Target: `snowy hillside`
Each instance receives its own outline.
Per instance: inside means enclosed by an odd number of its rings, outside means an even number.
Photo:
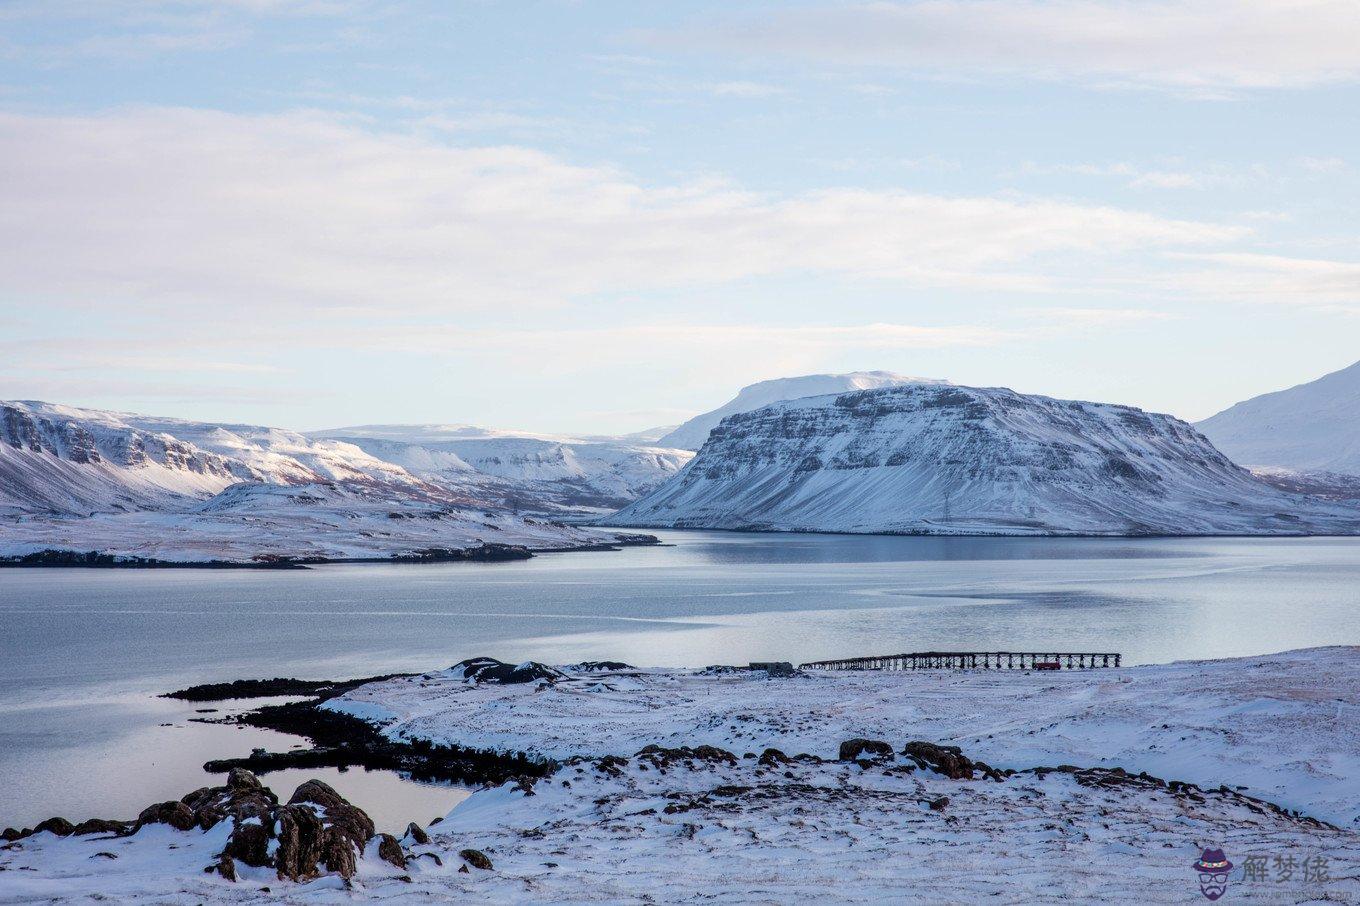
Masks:
[[[1128,407],[1027,396],[1010,390],[914,384],[785,402],[725,419],[680,477],[609,518],[611,525],[765,530],[966,534],[1255,534],[1360,532],[1360,508],[1287,493],[1265,484],[1231,462],[1186,422]]]
[[[643,443],[508,432],[463,425],[371,425],[315,432],[308,436],[347,442],[384,461],[395,464],[432,483],[461,488],[522,508],[614,510],[653,490],[677,473],[693,455],[690,451],[655,447]]]
[[[1324,472],[1360,475],[1360,361],[1349,367],[1305,384],[1259,396],[1239,403],[1196,425],[1211,441],[1234,460],[1250,467],[1273,467],[1306,472]]]
[[[695,417],[657,440],[657,446],[696,450],[702,447],[710,432],[725,416],[752,411],[773,403],[805,397],[841,393],[849,391],[881,388],[911,383],[949,383],[930,379],[907,377],[883,371],[869,371],[843,374],[817,374],[763,381],[744,387],[734,399],[719,408]]]
[[[609,542],[612,536],[519,518],[515,510],[558,512],[617,507],[679,469],[688,454],[588,448],[578,456],[566,450],[542,454],[537,470],[495,463],[496,457],[479,457],[481,472],[452,451],[373,441],[377,454],[352,443],[266,427],[215,424],[106,412],[27,401],[0,403],[0,556],[23,555],[51,548],[180,560],[220,559],[247,560],[257,556],[380,557],[432,547],[465,548],[484,541],[544,548]],[[511,443],[561,447],[550,442],[510,439]]]
[[[409,556],[434,549],[465,551],[487,543],[522,546],[538,550],[588,546],[614,542],[614,535],[521,517],[509,513],[446,505],[395,492],[395,488],[354,483],[283,484],[239,483],[190,508],[101,514],[80,518],[24,518],[0,523],[0,556],[20,556],[48,550],[85,552],[183,562],[224,561],[243,562],[274,558],[321,559],[383,558],[394,555]]]

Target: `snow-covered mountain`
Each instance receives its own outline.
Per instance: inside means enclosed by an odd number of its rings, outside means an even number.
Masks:
[[[1010,390],[916,383],[901,386],[786,401],[724,419],[679,477],[607,520],[611,525],[765,530],[966,534],[1202,534],[1360,533],[1360,509],[1280,491],[1235,465],[1191,426],[1172,417],[1120,406],[1023,395]]]
[[[24,554],[50,547],[173,559],[249,559],[254,556],[379,556],[432,547],[463,547],[483,541],[553,547],[607,542],[610,536],[523,518],[522,513],[570,514],[619,507],[676,472],[690,454],[595,443],[575,448],[553,441],[495,437],[466,441],[472,462],[437,443],[429,447],[370,438],[354,443],[267,427],[203,423],[21,401],[0,403],[0,555]],[[477,444],[503,444],[487,455]]]
[[[657,439],[657,446],[694,450],[701,448],[711,432],[726,416],[752,411],[776,402],[806,397],[918,383],[944,384],[949,382],[922,378],[907,377],[884,371],[866,371],[841,374],[815,374],[763,381],[746,386],[731,401],[716,409],[693,418]]]
[[[643,443],[502,431],[463,425],[369,425],[315,432],[309,436],[349,443],[383,461],[398,465],[425,481],[475,491],[490,499],[501,499],[518,508],[614,510],[655,489],[678,472],[693,455],[690,451],[662,448]]]
[[[1297,471],[1360,475],[1360,361],[1349,367],[1304,384],[1243,401],[1199,423],[1197,427],[1231,458],[1247,466]]]

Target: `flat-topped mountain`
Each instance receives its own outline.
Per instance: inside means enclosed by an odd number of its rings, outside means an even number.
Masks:
[[[1360,509],[1278,490],[1233,463],[1187,422],[1130,407],[1025,395],[1006,389],[916,383],[782,402],[724,418],[680,476],[608,519],[610,525],[761,530],[962,534],[1240,534],[1355,533],[1360,531]]]

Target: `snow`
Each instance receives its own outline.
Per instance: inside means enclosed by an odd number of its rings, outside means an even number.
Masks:
[[[884,371],[868,371],[842,374],[816,374],[762,381],[745,387],[730,401],[719,408],[695,417],[657,439],[657,445],[694,450],[701,449],[711,432],[726,416],[752,411],[773,403],[793,399],[915,383],[947,384],[947,381],[904,376]]]
[[[916,384],[786,401],[726,418],[677,478],[609,518],[610,525],[751,530],[1033,535],[1260,534],[1353,534],[1360,530],[1360,506],[1290,493],[1271,486],[1231,462],[1191,426],[1176,419],[1130,407],[1022,395],[1008,389]]]
[[[1196,425],[1201,431],[1235,461],[1254,467],[1275,467],[1304,472],[1326,472],[1360,475],[1360,361],[1348,367],[1305,384],[1245,400]]]
[[[498,751],[522,751],[556,759],[579,755],[629,754],[652,742],[666,746],[707,744],[745,753],[771,747],[835,758],[840,742],[852,736],[900,741],[902,736],[956,745],[995,766],[1017,768],[1056,764],[1103,765],[1211,786],[1246,785],[1253,794],[1334,822],[1360,825],[1360,647],[1306,649],[1262,657],[1056,673],[1007,671],[810,671],[793,679],[767,679],[763,672],[740,671],[711,675],[679,668],[578,674],[575,680],[554,685],[468,685],[455,670],[365,685],[327,703],[324,707],[378,722],[389,739],[420,739]]]
[[[410,901],[598,903],[639,901],[756,903],[921,901],[926,902],[1184,902],[1199,899],[1193,862],[1204,847],[1222,847],[1236,864],[1228,891],[1233,900],[1355,902],[1360,895],[1360,836],[1355,829],[1360,649],[1337,647],[1242,659],[1057,674],[924,672],[820,674],[781,680],[743,672],[707,675],[685,670],[606,672],[540,689],[538,685],[469,686],[442,673],[360,687],[340,702],[345,710],[389,720],[391,736],[419,729],[465,743],[520,745],[557,754],[612,751],[624,761],[569,761],[527,795],[513,784],[476,792],[430,829],[430,844],[405,843],[412,862],[404,872],[377,860],[370,845],[348,890],[334,876],[290,886],[239,865],[236,885],[202,872],[225,843],[225,833],[150,827],[124,839],[32,837],[0,852],[0,902],[64,901],[247,902],[285,895],[299,902]],[[1002,780],[951,780],[896,757],[879,765],[835,761],[838,741],[859,735],[889,740],[897,751],[908,739],[955,740],[967,755],[1021,771]],[[1193,793],[1094,771],[1038,773],[1023,769],[1062,763],[1162,771],[1165,778],[1248,785],[1247,795],[1267,800],[1282,792],[1307,814],[1330,817],[1340,828],[1296,819],[1229,791]],[[1249,856],[1326,857],[1328,881],[1247,880],[1239,868]],[[671,746],[726,742],[737,762],[635,755],[642,741]],[[825,757],[774,764],[740,756],[767,746]],[[495,870],[459,872],[464,847],[487,853]]]
[[[111,555],[177,561],[224,560],[242,562],[263,557],[380,558],[434,548],[463,549],[489,542],[523,546],[539,550],[588,546],[614,542],[617,534],[516,516],[508,512],[455,506],[397,493],[393,489],[341,484],[276,485],[237,484],[191,509],[92,515],[84,518],[26,517],[0,523],[0,556],[22,555],[45,550],[99,551]]]
[[[605,543],[613,536],[518,516],[521,511],[556,516],[609,513],[677,472],[692,454],[624,444],[584,443],[576,446],[519,438],[468,441],[475,464],[461,458],[457,444],[425,447],[382,440],[347,441],[258,426],[214,424],[25,402],[0,403],[0,556],[55,549],[149,556],[172,560],[247,559],[255,555],[357,557],[382,556],[427,547],[465,547],[487,541],[546,548]]]

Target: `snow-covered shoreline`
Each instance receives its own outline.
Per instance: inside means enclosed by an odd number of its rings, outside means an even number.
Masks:
[[[358,891],[374,899],[573,903],[719,899],[728,902],[878,901],[910,894],[926,902],[1183,901],[1198,896],[1192,862],[1206,846],[1223,848],[1238,867],[1259,856],[1325,860],[1327,879],[1253,880],[1235,868],[1231,896],[1262,901],[1360,901],[1360,647],[1330,647],[1239,659],[1056,673],[984,672],[818,673],[782,678],[755,671],[567,667],[559,674],[524,683],[469,682],[466,667],[367,684],[329,701],[324,708],[370,721],[389,738],[539,754],[562,765],[537,783],[511,783],[478,791],[432,828],[429,843],[402,840],[410,858],[404,872],[366,852],[347,886],[329,875],[304,885],[273,881],[242,865],[237,883],[203,872],[225,845],[224,832],[147,828],[129,837],[94,839],[37,834],[0,851],[0,901],[87,899],[97,892],[132,900],[241,902],[290,893],[309,903],[349,900]],[[951,745],[1002,773],[921,758],[912,739]],[[495,870],[460,871],[459,852],[470,847],[489,855]],[[887,743],[869,748],[842,745],[857,737]]]

